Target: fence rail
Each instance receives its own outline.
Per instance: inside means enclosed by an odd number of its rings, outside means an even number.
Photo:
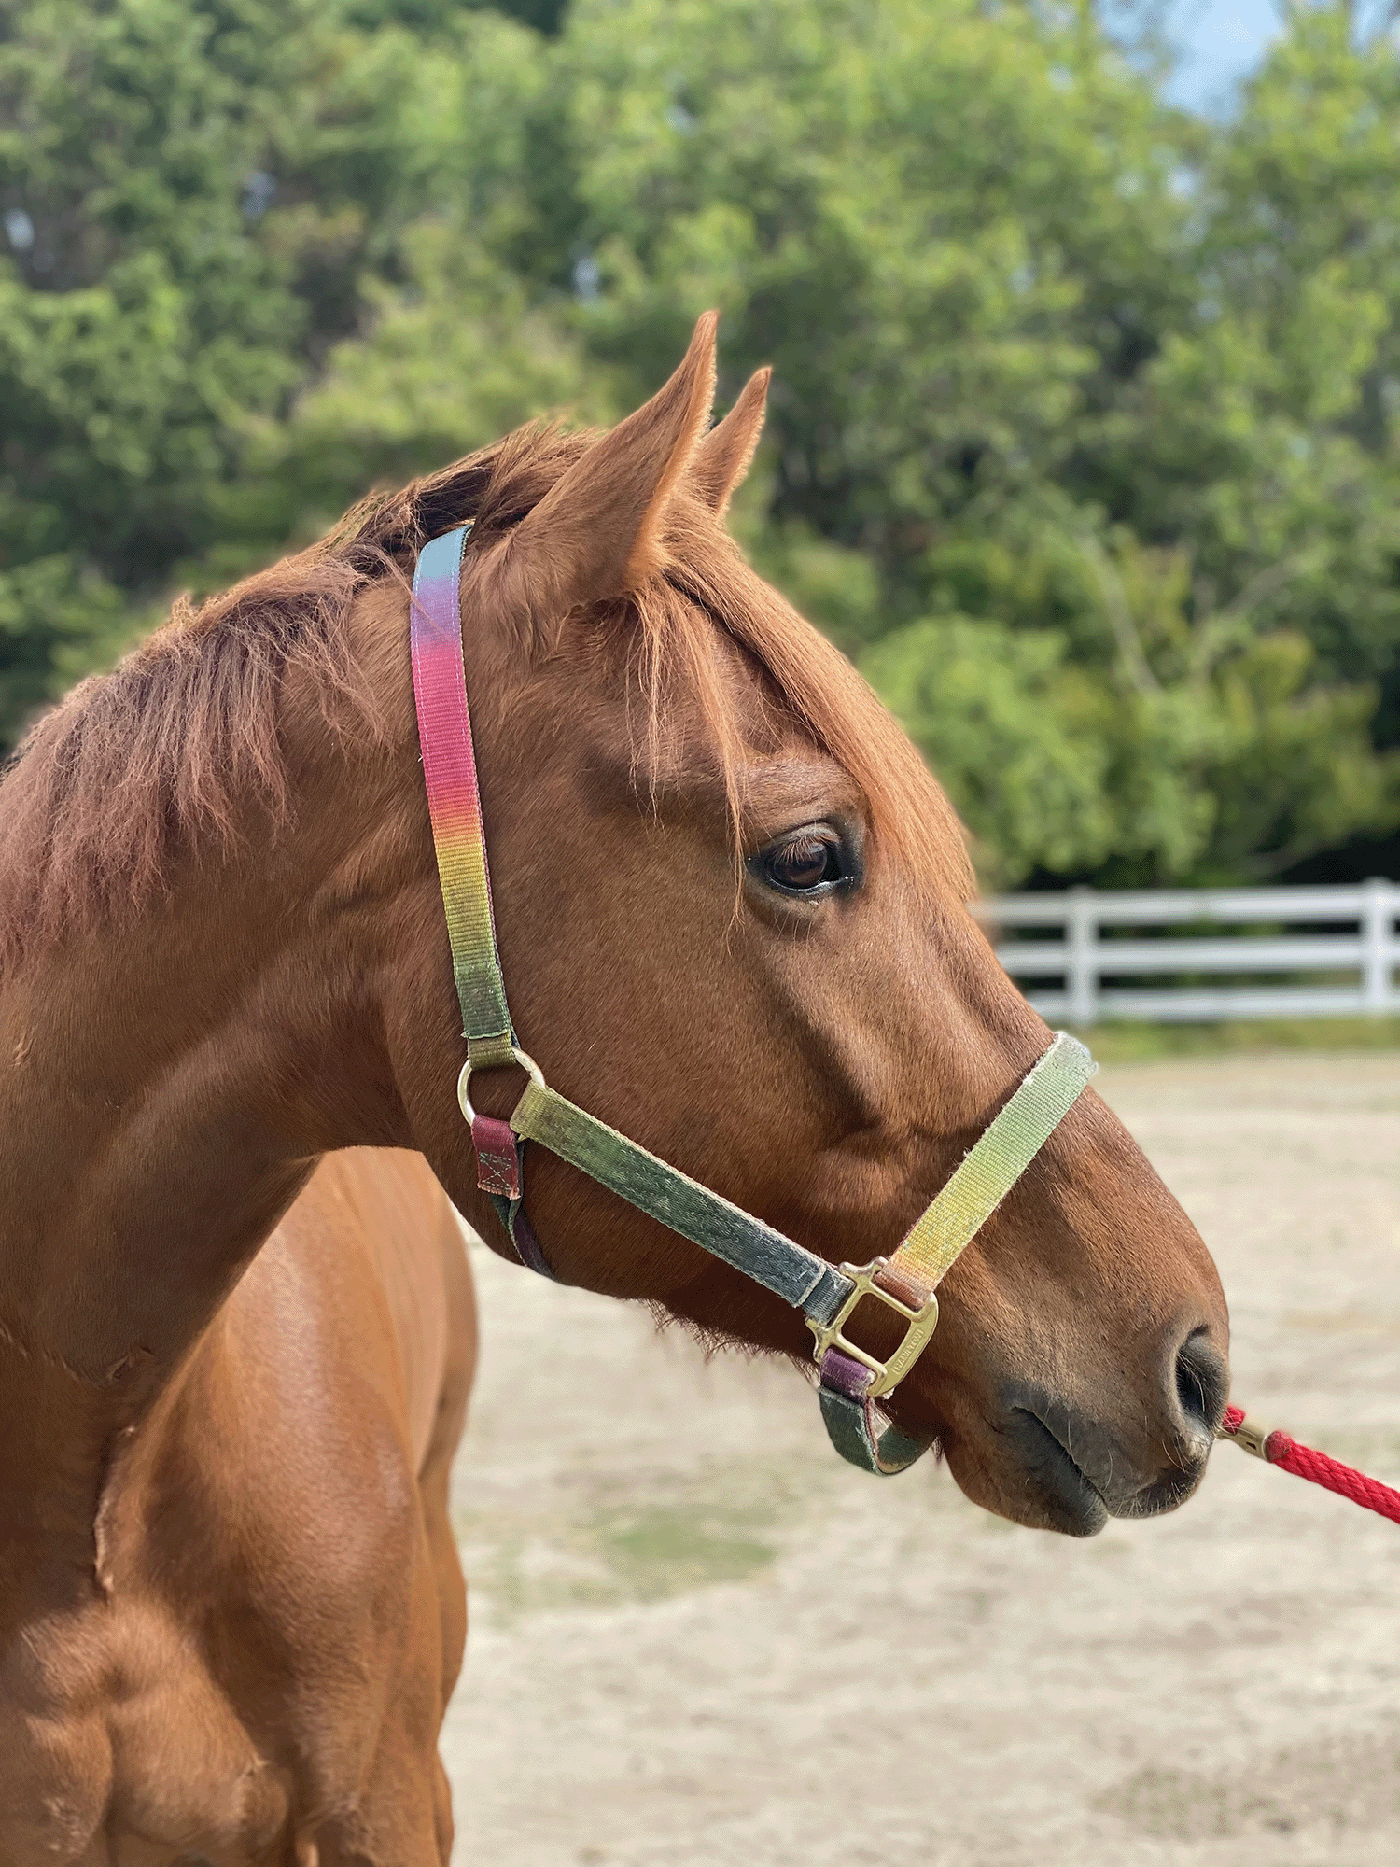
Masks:
[[[1045,1018],[1087,1027],[1105,1018],[1210,1021],[1232,1018],[1345,1016],[1399,1014],[1400,884],[1377,878],[1359,885],[1215,890],[1111,892],[1082,888],[1060,893],[1010,895],[987,900],[978,909],[1006,969]]]

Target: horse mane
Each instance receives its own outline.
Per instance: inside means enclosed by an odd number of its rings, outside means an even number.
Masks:
[[[425,541],[472,517],[475,542],[518,524],[598,436],[535,423],[452,466],[356,505],[322,540],[197,605],[181,596],[167,621],[106,675],[87,678],[35,724],[0,777],[0,974],[30,949],[106,922],[162,888],[174,851],[208,841],[227,852],[238,840],[250,791],[278,818],[289,804],[279,730],[279,692],[288,671],[308,671],[332,728],[383,737],[376,699],[350,653],[347,616],[365,586],[391,577],[406,582]],[[669,574],[635,600],[653,733],[679,669],[716,727],[732,791],[731,749],[738,743],[732,695],[719,676],[720,630],[756,661],[775,699],[850,773],[867,797],[878,834],[902,852],[914,877],[967,898],[973,889],[957,817],[902,730],[849,663],[750,571],[723,530],[695,500],[683,499]]]

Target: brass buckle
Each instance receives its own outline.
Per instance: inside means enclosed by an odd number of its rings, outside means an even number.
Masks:
[[[873,1378],[865,1392],[872,1399],[889,1393],[910,1370],[932,1336],[939,1317],[937,1296],[932,1292],[922,1306],[915,1310],[874,1282],[876,1274],[889,1263],[887,1257],[877,1257],[862,1267],[842,1262],[839,1269],[855,1286],[830,1323],[824,1325],[811,1318],[805,1319],[815,1338],[814,1360],[819,1364],[830,1347],[852,1358],[871,1371]],[[864,1296],[871,1295],[906,1319],[908,1326],[903,1340],[887,1362],[881,1362],[848,1340],[840,1331]]]

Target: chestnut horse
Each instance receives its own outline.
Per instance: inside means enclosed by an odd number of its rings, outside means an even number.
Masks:
[[[472,1361],[470,1297],[447,1205],[411,1158],[339,1149],[414,1149],[480,1233],[508,1254],[453,1093],[464,1050],[420,761],[410,672],[408,576],[424,541],[474,519],[459,584],[501,956],[520,1040],[564,1094],[831,1261],[888,1252],[1047,1045],[1048,1032],[1008,981],[967,909],[972,883],[955,816],[905,738],[848,665],[745,564],[722,520],[759,435],[766,375],[710,430],[715,321],[704,318],[676,375],[650,402],[603,436],[531,430],[351,514],[328,540],[172,623],[38,724],[0,791],[0,1850],[3,1862],[417,1867],[449,1858],[451,1821],[435,1743],[461,1650],[463,1603],[444,1499]],[[909,1434],[937,1436],[965,1493],[1013,1520],[1076,1534],[1179,1503],[1199,1480],[1225,1393],[1226,1308],[1206,1248],[1119,1123],[1086,1092],[946,1279],[942,1324],[890,1407]],[[556,1277],[662,1306],[700,1329],[800,1357],[808,1344],[796,1311],[544,1152],[531,1163],[530,1217]],[[478,1105],[506,1114],[522,1079],[508,1067],[472,1083]]]

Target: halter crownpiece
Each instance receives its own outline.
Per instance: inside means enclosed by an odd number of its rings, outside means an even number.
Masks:
[[[427,796],[467,1053],[458,1081],[458,1100],[471,1129],[480,1186],[490,1197],[522,1263],[547,1276],[552,1273],[524,1212],[524,1145],[532,1140],[645,1213],[800,1309],[815,1338],[821,1412],[836,1450],[866,1470],[886,1475],[908,1468],[930,1443],[909,1436],[880,1416],[874,1405],[908,1375],[939,1320],[936,1285],[1008,1193],[1083,1090],[1096,1068],[1083,1044],[1061,1032],[1028,1073],[893,1254],[863,1266],[831,1264],[640,1146],[552,1089],[515,1039],[498,955],[462,651],[459,574],[469,524],[424,545],[415,568],[411,614],[413,681]],[[843,1330],[865,1297],[879,1300],[905,1322],[903,1340],[883,1363],[849,1340]],[[528,1080],[508,1120],[476,1113],[469,1098],[472,1072],[514,1062],[525,1069]]]

